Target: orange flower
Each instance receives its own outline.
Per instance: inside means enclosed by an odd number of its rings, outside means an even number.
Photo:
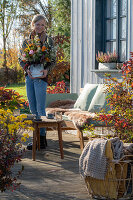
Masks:
[[[47,56],[46,61],[49,62],[50,62],[50,60]]]
[[[46,47],[44,45],[42,48],[42,52],[46,50]]]
[[[29,47],[33,46],[33,44],[29,44]]]
[[[25,47],[24,52],[28,52],[28,50],[30,49],[26,48]]]
[[[113,98],[116,99],[117,97],[116,93],[115,95],[114,93]]]

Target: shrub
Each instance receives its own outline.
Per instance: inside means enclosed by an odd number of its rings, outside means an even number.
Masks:
[[[25,101],[23,100],[21,95],[18,95],[20,94],[11,89],[5,89],[4,87],[0,87],[0,108],[7,109],[7,108],[12,110],[13,111],[14,109],[22,107],[23,105],[22,103]]]
[[[100,120],[103,121],[108,124],[113,124],[113,128],[115,129],[115,135],[116,135],[126,142],[133,142],[133,52],[131,52],[131,59],[123,64],[122,69],[122,78],[123,78],[121,82],[116,79],[117,78],[113,78],[108,74],[106,74],[107,80],[106,78],[107,88],[107,92],[111,94],[108,97],[108,101],[109,101],[108,105],[110,106],[110,110],[108,114],[104,113],[100,114],[99,117]]]
[[[9,89],[5,89],[4,87],[0,88],[0,191],[2,192],[6,190],[7,189],[16,189],[16,187],[20,184],[16,182],[19,174],[20,175],[24,167],[15,174],[13,174],[12,168],[16,162],[20,162],[23,155],[24,150],[22,148],[22,144],[23,140],[24,142],[26,141],[26,137],[30,137],[28,135],[28,130],[34,130],[31,126],[32,121],[25,121],[22,119],[26,118],[26,115],[14,116],[13,114],[13,110],[17,108],[20,108],[23,101],[20,95],[14,91]]]
[[[12,111],[8,109],[9,110],[6,110],[0,109],[0,191],[2,192],[6,190],[6,189],[10,189],[14,190],[21,183],[17,183],[17,179],[18,177],[21,173],[23,169],[23,168],[14,174],[12,170],[12,168],[16,162],[22,161],[21,160],[24,150],[20,147],[22,147],[22,141],[26,141],[26,137],[30,137],[29,136],[27,131],[33,129],[30,126],[32,122],[30,121],[23,121],[23,119],[27,117],[25,115],[21,115],[16,117],[14,117]],[[23,128],[26,132],[21,135],[22,134],[19,134]]]
[[[28,100],[24,102],[23,101],[23,106],[24,107],[20,108],[20,113],[23,114],[30,114],[31,113],[29,108],[29,104]]]
[[[47,89],[47,93],[51,94],[60,93],[70,93],[69,89],[65,87],[67,86],[66,85],[64,81],[59,81],[61,82],[57,82],[55,86],[49,86]]]
[[[66,82],[70,82],[70,63],[68,58],[66,61],[65,55],[66,57],[63,46],[65,46],[70,43],[69,38],[65,36],[58,35],[53,38],[55,43],[55,45],[57,48],[56,60],[56,64],[55,68],[52,69],[48,76],[48,83],[50,84],[54,84],[59,81],[63,81],[62,80]]]

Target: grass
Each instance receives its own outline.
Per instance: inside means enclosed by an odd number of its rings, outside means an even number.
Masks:
[[[17,92],[24,97],[21,98],[25,99],[26,102],[27,100],[26,88],[25,83],[19,83],[17,84],[12,84],[6,87],[7,89],[11,89],[16,91]],[[49,86],[48,87],[52,89],[50,90],[54,89],[55,86]]]
[[[24,101],[27,101],[26,88],[25,83],[21,83],[19,84],[15,84],[7,86],[6,88],[9,89],[15,90],[17,92],[24,97],[21,97],[26,100]]]

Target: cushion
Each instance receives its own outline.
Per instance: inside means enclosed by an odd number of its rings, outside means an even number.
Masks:
[[[57,100],[52,102],[47,106],[50,108],[64,108],[69,109],[74,107],[74,102],[75,104],[76,100],[67,99],[65,100]]]
[[[106,92],[105,94],[106,86],[105,84],[99,84],[97,89],[89,106],[88,111],[91,112],[99,112],[103,109],[105,109],[105,111],[108,111],[109,110],[109,106],[107,106],[107,100],[106,98],[108,94]]]
[[[82,110],[87,111],[94,95],[97,89],[98,85],[99,84],[89,84],[87,83],[84,87],[81,93],[76,101],[74,105],[74,108],[78,108]]]

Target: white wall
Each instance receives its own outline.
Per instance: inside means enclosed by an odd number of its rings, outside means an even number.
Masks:
[[[75,92],[79,93],[79,88],[84,87],[85,83],[89,82],[90,83],[94,83],[97,81],[92,74],[91,70],[96,68],[95,67],[95,17],[95,0],[71,0],[71,92]]]

